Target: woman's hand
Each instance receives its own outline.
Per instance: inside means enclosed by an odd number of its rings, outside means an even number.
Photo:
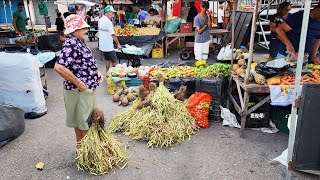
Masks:
[[[98,72],[98,80],[99,84],[103,82],[103,77],[101,73],[100,72],[99,70]]]
[[[86,84],[83,82],[79,80],[80,81],[77,85],[77,87],[80,92],[84,92],[87,88]]]

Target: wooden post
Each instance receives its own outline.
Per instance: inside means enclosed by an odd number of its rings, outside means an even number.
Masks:
[[[168,15],[167,8],[167,0],[163,0],[164,4],[163,5],[164,11],[163,9],[164,23],[167,24]],[[165,32],[165,35],[163,44],[163,48],[164,56],[162,57],[167,58],[167,53],[168,55],[167,48],[167,35]]]
[[[248,109],[249,100],[250,96],[250,93],[245,90],[244,101],[244,107],[242,107],[241,114],[240,113],[241,118],[241,122],[240,137],[243,138],[244,138],[244,134],[246,121],[247,116],[243,113],[246,112]]]
[[[233,65],[234,55],[233,51],[234,47],[235,36],[234,38],[235,34],[235,24],[234,26],[235,20],[235,12],[237,1],[238,0],[234,0],[233,2],[233,6],[231,23],[232,28],[230,29],[232,29],[231,32],[232,36],[231,45],[232,52],[231,57],[231,68]]]
[[[250,41],[249,52],[249,60],[248,60],[246,73],[245,80],[245,84],[247,85],[249,83],[250,75],[251,64],[253,60],[253,49],[254,41],[256,30],[256,24],[258,12],[258,7],[260,0],[256,0],[255,3],[255,5],[253,15],[251,31]]]

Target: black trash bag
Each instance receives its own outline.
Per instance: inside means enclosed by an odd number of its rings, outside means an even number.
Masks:
[[[255,71],[260,74],[266,77],[266,78],[270,78],[280,74],[286,71],[289,67],[289,65],[285,66],[281,68],[271,68],[266,66],[266,62],[261,62],[263,63],[259,63],[255,68]]]
[[[13,106],[3,105],[1,105],[0,108],[0,147],[2,147],[8,143],[10,141],[16,138],[22,134],[24,132],[25,128],[25,121],[24,114],[25,114],[23,110]]]

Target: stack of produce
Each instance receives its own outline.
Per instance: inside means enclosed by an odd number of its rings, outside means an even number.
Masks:
[[[270,78],[267,80],[267,84],[270,85],[294,85],[295,81],[295,77],[291,75],[287,74],[282,74],[282,75]],[[301,77],[300,84],[307,83],[320,83],[320,73],[317,71],[315,71],[310,74],[306,74]]]
[[[197,69],[197,76],[203,78],[219,78],[227,76],[229,74],[229,70],[230,66],[229,64],[217,63],[216,63],[209,66],[204,67],[202,66],[198,68]]]
[[[247,73],[249,73],[249,79],[250,81],[254,80],[257,84],[262,85],[266,83],[266,78],[262,75],[258,73],[256,73],[255,68],[257,65],[258,64],[254,62],[252,63],[251,64],[250,72],[246,72],[246,66],[247,68],[246,61],[244,59],[240,59],[237,64],[233,64],[232,71],[233,69],[233,74],[237,75],[237,76],[242,78],[246,78]]]
[[[119,27],[121,26],[117,26],[115,27],[114,28],[115,32],[117,36],[142,36],[155,35],[159,35],[160,31],[160,28],[152,27],[136,28],[137,27],[127,26],[123,28]]]
[[[126,87],[120,90],[115,94],[113,96],[113,100],[114,102],[118,102],[120,106],[121,105],[125,106],[129,105],[129,103],[134,101],[137,98],[138,94],[136,88],[130,87],[131,88]]]
[[[122,78],[126,77],[126,74],[132,72],[142,72],[140,73],[144,72],[149,71],[150,67],[146,66],[141,66],[138,68],[133,68],[132,66],[128,66],[125,64],[117,64],[116,67],[114,67],[110,68],[109,73],[108,71],[109,75],[110,75],[114,77],[118,77]]]
[[[138,36],[140,35],[138,29],[139,28],[129,26],[122,28],[118,26],[117,25],[114,29],[117,36]]]
[[[160,31],[160,28],[152,27],[143,27],[145,28],[140,28],[136,29],[138,30],[140,36],[156,35],[159,35]]]
[[[197,76],[197,72],[195,67],[187,66],[173,66],[169,68],[162,68],[156,67],[151,71],[150,72],[150,78],[155,78],[158,76],[156,75],[161,75],[166,79],[170,78],[183,77],[195,77]]]
[[[96,175],[100,175],[104,174],[108,172],[115,166],[121,169],[125,167],[129,159],[124,145],[118,141],[115,137],[111,135],[109,131],[104,127],[104,115],[102,111],[98,109],[94,109],[92,116],[92,125],[89,129],[86,135],[82,140],[80,144],[77,149],[76,154],[77,167],[82,170],[87,170],[91,174]]]
[[[109,128],[109,130],[113,132],[118,131],[122,131],[133,139],[138,140],[143,140],[148,141],[148,147],[166,147],[170,146],[174,143],[183,141],[186,137],[190,139],[191,135],[195,134],[198,128],[195,123],[194,119],[188,111],[185,103],[174,98],[173,96],[163,84],[163,80],[159,80],[160,84],[157,89],[154,83],[149,84],[150,93],[143,86],[139,87],[139,98],[135,101],[128,111],[122,112],[112,118],[112,122]]]
[[[30,44],[35,43],[35,39],[33,38],[18,38],[20,39],[16,39],[15,43],[20,44]]]

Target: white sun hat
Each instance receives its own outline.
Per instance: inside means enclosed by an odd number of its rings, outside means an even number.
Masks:
[[[65,29],[66,27],[64,34],[69,34],[79,29],[88,28],[90,27],[81,16],[73,14],[71,15],[70,15],[66,18],[65,23]]]

